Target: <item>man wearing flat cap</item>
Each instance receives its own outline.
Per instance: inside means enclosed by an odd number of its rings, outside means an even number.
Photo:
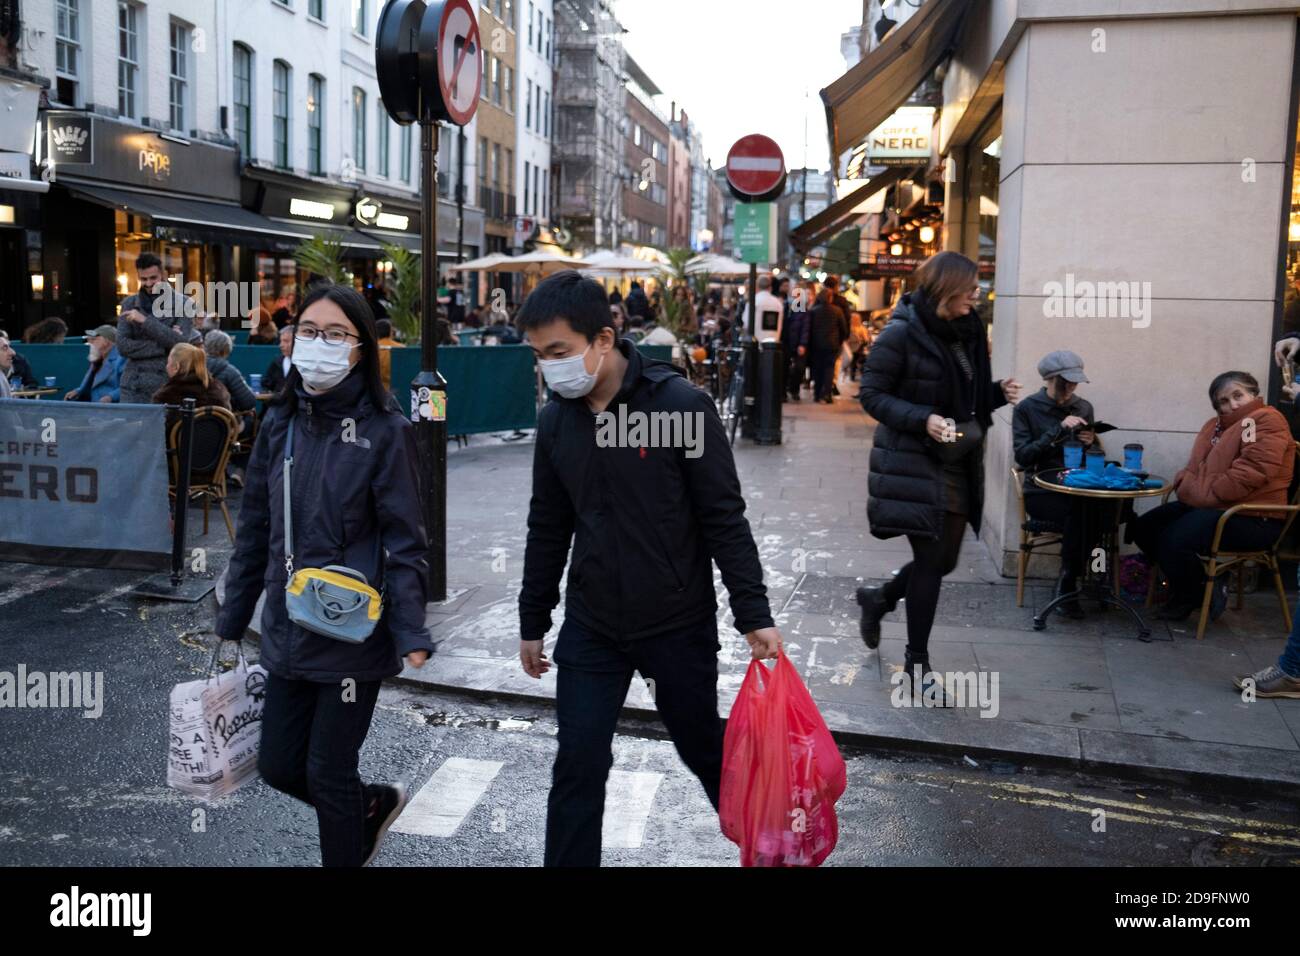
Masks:
[[[1016,464],[1024,471],[1023,495],[1028,517],[1063,528],[1062,552],[1062,573],[1057,585],[1057,595],[1074,591],[1077,576],[1083,569],[1075,567],[1080,552],[1078,538],[1083,525],[1077,502],[1068,496],[1041,488],[1033,482],[1032,475],[1047,468],[1064,468],[1064,443],[1076,439],[1089,449],[1097,440],[1090,426],[1095,422],[1092,404],[1075,394],[1078,383],[1087,383],[1083,359],[1070,350],[1056,350],[1042,357],[1037,368],[1046,385],[1036,393],[1020,400],[1013,413],[1013,445]],[[1077,602],[1071,601],[1058,606],[1058,612],[1068,617],[1079,618],[1085,614]]]
[[[117,328],[113,325],[105,324],[86,333],[89,367],[79,386],[65,394],[65,400],[107,403],[120,402],[120,381],[127,360],[116,350]]]

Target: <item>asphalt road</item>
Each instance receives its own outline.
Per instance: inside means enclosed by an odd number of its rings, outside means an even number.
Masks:
[[[316,823],[310,810],[256,782],[208,809],[165,786],[168,692],[173,684],[201,675],[211,651],[202,632],[211,622],[211,606],[144,602],[125,593],[140,575],[6,565],[0,585],[0,671],[81,671],[104,674],[103,715],[90,720],[74,709],[0,709],[0,862],[10,865],[317,865]],[[1079,773],[846,749],[849,786],[839,805],[840,841],[827,865],[1061,865],[1300,866],[1300,815],[1292,805],[1190,792],[1185,787],[1133,783]],[[477,699],[390,686],[383,693],[361,761],[366,779],[404,781],[418,797],[386,841],[377,866],[538,866],[556,727],[549,706]],[[721,834],[704,794],[654,722],[631,721],[620,726],[607,810],[605,864],[625,866],[736,866],[739,853]]]

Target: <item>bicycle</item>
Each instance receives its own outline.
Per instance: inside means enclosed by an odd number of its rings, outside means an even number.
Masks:
[[[735,346],[719,350],[726,353],[729,376],[725,396],[722,400],[720,411],[724,426],[728,433],[730,446],[734,447],[737,428],[744,411],[744,401],[745,397],[743,348]]]

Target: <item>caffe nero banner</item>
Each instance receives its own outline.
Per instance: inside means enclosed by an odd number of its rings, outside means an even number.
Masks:
[[[164,440],[165,410],[163,406],[91,404],[0,399],[0,560],[71,566],[160,571],[170,567],[171,541],[168,496],[169,483]]]

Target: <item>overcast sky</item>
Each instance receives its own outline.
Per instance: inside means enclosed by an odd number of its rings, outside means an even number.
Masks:
[[[626,49],[664,93],[661,106],[666,115],[674,98],[701,132],[706,156],[715,167],[722,166],[731,143],[743,135],[757,131],[773,137],[783,150],[787,169],[804,165],[805,119],[807,115],[807,164],[814,169],[829,169],[826,123],[818,91],[845,72],[846,66],[840,51],[841,34],[861,23],[863,0],[795,0],[792,18],[790,0],[616,0],[615,13],[628,32],[623,36]]]

